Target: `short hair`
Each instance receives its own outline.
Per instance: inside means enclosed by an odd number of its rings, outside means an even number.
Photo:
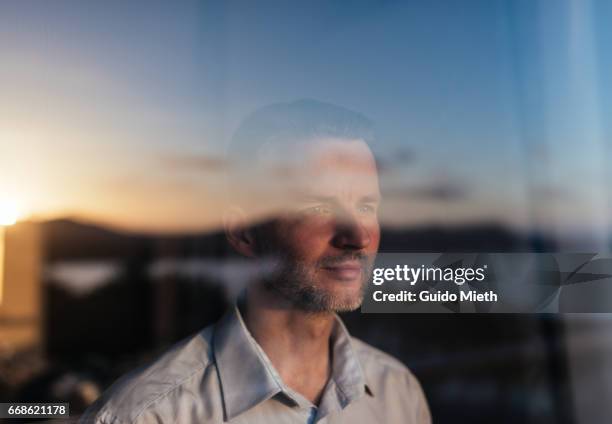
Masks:
[[[285,145],[300,141],[305,142],[316,139],[325,138],[352,139],[361,139],[371,146],[374,140],[374,125],[370,120],[360,113],[332,104],[310,99],[302,99],[288,103],[277,103],[260,108],[248,116],[240,125],[233,135],[228,151],[228,156],[233,159],[248,158],[252,160],[263,146],[270,144]]]

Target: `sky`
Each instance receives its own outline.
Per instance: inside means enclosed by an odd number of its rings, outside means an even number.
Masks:
[[[364,114],[376,123],[378,138],[375,151],[388,170],[380,175],[386,200],[380,217],[384,225],[413,225],[497,222],[520,229],[589,235],[596,238],[610,233],[611,201],[609,124],[612,53],[606,48],[612,37],[608,24],[612,8],[606,1],[482,0],[465,1],[319,1],[207,2],[107,1],[103,2],[7,0],[0,3],[0,196],[19,205],[23,216],[38,219],[78,217],[138,231],[190,231],[219,228],[224,149],[234,130],[250,112],[271,103],[310,98],[340,105]]]

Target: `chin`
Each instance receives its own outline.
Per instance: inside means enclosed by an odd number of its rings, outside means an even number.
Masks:
[[[331,312],[347,312],[355,310],[361,306],[363,299],[362,291],[359,285],[355,290],[348,293],[344,290],[338,291],[335,290],[327,293],[324,297],[326,301],[327,310]]]
[[[341,313],[344,312],[350,312],[356,310],[361,306],[362,301],[361,297],[360,299],[346,302],[337,302],[339,303],[333,305],[333,308],[330,309],[331,312]]]

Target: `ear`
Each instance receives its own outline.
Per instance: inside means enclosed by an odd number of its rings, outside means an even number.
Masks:
[[[239,253],[250,258],[256,256],[256,251],[255,238],[252,229],[249,227],[246,215],[242,209],[235,207],[233,207],[224,214],[223,221],[226,237],[231,246]]]

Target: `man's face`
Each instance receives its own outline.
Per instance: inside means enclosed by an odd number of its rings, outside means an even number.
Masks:
[[[380,230],[377,215],[380,198],[377,170],[372,153],[362,140],[324,139],[299,149],[295,154],[301,157],[294,176],[286,188],[287,206],[280,216],[261,228],[259,237],[263,254],[274,255],[278,265],[273,273],[265,282],[266,287],[292,303],[295,307],[312,312],[354,310],[361,304],[363,294],[379,244]]]

